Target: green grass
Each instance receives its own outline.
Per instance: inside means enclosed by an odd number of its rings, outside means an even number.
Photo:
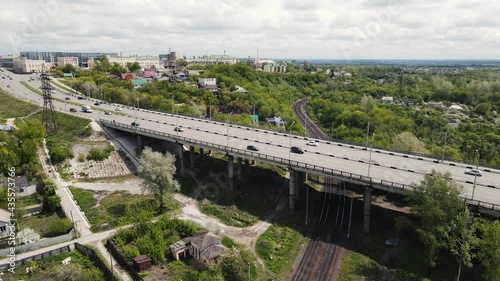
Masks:
[[[53,227],[62,221],[68,219],[64,218],[60,218],[56,213],[48,215],[49,214],[41,214],[27,217],[22,219],[20,223],[20,229],[23,229],[27,227],[31,228],[37,232],[42,237],[46,237],[47,235],[54,236],[49,234],[53,231]]]
[[[20,280],[31,281],[43,281],[56,280],[56,274],[62,266],[61,261],[71,256],[71,264],[77,264],[82,266],[84,272],[90,270],[97,270],[92,261],[87,257],[76,250],[75,251],[63,253],[62,254],[27,263],[15,269],[15,273],[5,272],[1,279],[8,281]],[[26,273],[26,268],[31,266],[35,268],[34,272],[30,274]],[[105,279],[96,279],[100,281]]]
[[[223,223],[230,226],[241,227],[247,227],[252,225],[258,221],[258,217],[252,215],[246,212],[240,210],[235,206],[222,206],[214,204],[208,200],[198,201],[198,206],[201,212],[215,217],[219,219]]]
[[[56,116],[58,127],[58,131],[54,137],[60,140],[71,141],[69,142],[77,141],[79,137],[86,136],[89,132],[85,131],[87,126],[90,124],[91,120],[85,118],[81,118],[73,115],[56,112]],[[33,115],[29,118],[35,120],[42,121],[42,113],[40,112]]]
[[[94,193],[81,189],[72,187],[71,190],[75,199],[85,213],[92,226],[92,231],[100,231],[105,230],[109,227],[116,227],[126,225],[132,223],[134,218],[132,216],[128,211],[129,208],[135,206],[148,212],[153,215],[157,215],[158,205],[151,195],[141,195],[131,194],[125,191],[116,191],[101,199],[98,206],[96,206],[97,201],[93,196]],[[168,210],[176,210],[181,206],[172,199],[167,201],[167,206]],[[103,226],[107,223],[107,227]]]
[[[341,273],[338,280],[341,281],[373,280],[381,280],[382,268],[373,260],[368,257],[361,254],[355,252],[349,251],[344,258]]]
[[[39,109],[40,107],[21,100],[15,98],[0,90],[0,118],[11,118],[22,117],[26,116],[35,111]]]
[[[20,208],[33,205],[39,204],[42,202],[39,199],[37,194],[32,194],[34,195],[20,197],[22,196],[20,196],[16,197],[16,208]]]

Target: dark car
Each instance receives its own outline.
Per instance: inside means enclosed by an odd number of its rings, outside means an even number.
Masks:
[[[107,111],[105,111],[104,114],[107,115],[111,115],[111,112]]]
[[[248,145],[247,148],[248,150],[255,151],[259,151],[259,150],[256,146],[252,145]]]
[[[65,100],[70,100],[71,98],[70,97],[66,97]]]
[[[185,130],[181,127],[176,127],[175,126],[174,131],[178,132],[182,132]]]
[[[75,108],[70,108],[69,111],[72,112],[77,112],[77,109]]]
[[[95,102],[94,105],[99,106],[101,104],[99,102]]]
[[[83,100],[84,98],[85,97],[79,96],[78,95],[78,100]]]
[[[296,146],[292,146],[290,149],[290,150],[292,153],[303,154],[304,152],[305,151],[301,148]]]
[[[137,122],[132,122],[131,125],[134,126],[139,126],[141,125]]]

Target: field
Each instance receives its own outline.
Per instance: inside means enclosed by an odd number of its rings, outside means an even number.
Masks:
[[[22,117],[26,116],[35,111],[39,109],[40,107],[21,100],[15,98],[0,90],[0,118],[13,118]]]

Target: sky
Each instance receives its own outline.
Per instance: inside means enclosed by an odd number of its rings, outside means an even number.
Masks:
[[[2,0],[0,4],[0,55],[17,54],[21,51],[120,52],[124,55],[155,55],[167,53],[169,49],[189,58],[193,56],[225,54],[238,57],[310,59],[500,59],[500,1],[488,0],[286,0],[112,0]]]

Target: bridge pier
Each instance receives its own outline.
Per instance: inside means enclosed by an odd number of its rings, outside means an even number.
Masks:
[[[179,175],[183,176],[184,174],[184,165],[183,148],[183,144],[178,144],[178,150],[179,166],[179,170],[178,168]]]
[[[245,159],[244,162],[245,160],[245,173],[248,174],[250,169],[250,163],[249,159]]]
[[[136,151],[137,149],[138,154],[140,154],[144,148],[142,136],[141,135],[137,135],[137,146]]]
[[[195,163],[194,159],[195,157],[194,146],[190,146],[190,169],[193,170],[194,168],[194,161]]]
[[[239,157],[237,159],[237,178],[238,180],[242,180],[242,173],[243,175],[242,170],[243,170],[242,163],[242,159],[243,158]]]
[[[371,200],[373,187],[371,186],[365,186],[364,189],[364,195],[363,200],[364,204],[363,215],[363,233],[367,234],[368,233],[370,232],[370,225],[371,205]]]
[[[200,161],[203,161],[204,157],[204,149],[202,148],[200,148]]]
[[[296,182],[297,178],[296,173],[297,172],[290,168],[289,169],[289,205],[291,210],[295,210],[295,203],[296,197],[295,199],[296,191]]]
[[[228,158],[228,186],[229,190],[233,190],[234,186],[234,170],[233,166],[234,156],[229,155]]]

